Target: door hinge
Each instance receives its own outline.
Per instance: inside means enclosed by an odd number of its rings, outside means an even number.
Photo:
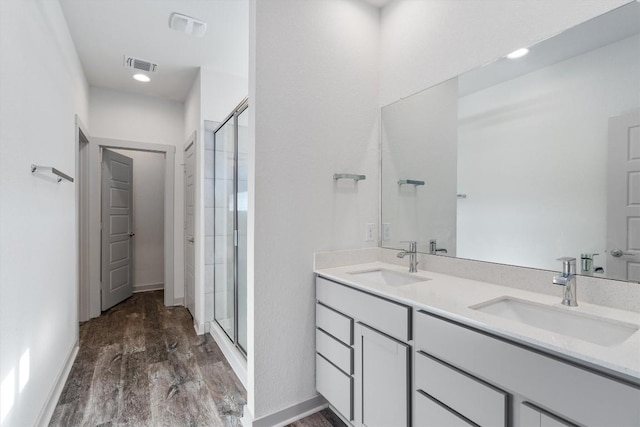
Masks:
[[[234,230],[234,236],[233,234],[234,242],[234,246],[237,247],[238,245],[238,230]]]

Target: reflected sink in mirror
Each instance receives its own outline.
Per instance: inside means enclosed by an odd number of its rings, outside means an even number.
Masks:
[[[572,312],[559,308],[544,305],[508,297],[503,297],[497,300],[493,300],[469,307],[475,310],[531,326],[558,333],[603,346],[613,346],[621,344],[640,329],[638,325],[600,318],[581,313]]]
[[[359,271],[349,272],[349,274],[368,281],[393,287],[398,287],[415,283],[428,281],[430,279],[406,273],[397,272],[397,271],[379,268],[380,269],[374,269]]]

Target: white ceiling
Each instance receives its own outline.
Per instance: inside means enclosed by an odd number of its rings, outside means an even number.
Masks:
[[[248,72],[248,0],[60,0],[71,34],[90,85],[155,96],[178,101],[184,101],[192,85],[199,67],[209,67],[220,72],[247,78]],[[203,38],[191,37],[168,28],[169,17],[172,12],[178,12],[208,22],[207,32]],[[158,72],[151,75],[151,83],[140,83],[132,79],[135,70],[123,67],[123,55],[133,56],[158,64]]]
[[[385,6],[393,0],[364,0],[365,2],[370,4],[376,7],[380,8]]]

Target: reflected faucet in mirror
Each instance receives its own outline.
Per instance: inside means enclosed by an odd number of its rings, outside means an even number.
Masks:
[[[435,239],[431,239],[429,243],[429,253],[432,254],[437,254],[439,253],[446,254],[448,253],[447,249],[441,248],[437,248],[437,242]]]
[[[402,251],[397,254],[397,258],[404,258],[404,256],[408,254],[410,255],[409,270],[410,273],[414,273],[417,272],[417,263],[418,265],[417,256],[417,241],[408,241],[409,245],[409,251]]]
[[[581,273],[587,275],[595,273],[603,273],[604,269],[598,266],[594,266],[594,260],[595,256],[600,255],[597,253],[581,253]]]

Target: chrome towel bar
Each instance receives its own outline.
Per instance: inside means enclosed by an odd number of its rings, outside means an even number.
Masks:
[[[70,182],[74,182],[73,178],[66,174],[53,167],[36,165],[31,164],[31,173],[40,172],[48,172],[53,174],[57,176],[57,182],[61,182],[64,179]]]

